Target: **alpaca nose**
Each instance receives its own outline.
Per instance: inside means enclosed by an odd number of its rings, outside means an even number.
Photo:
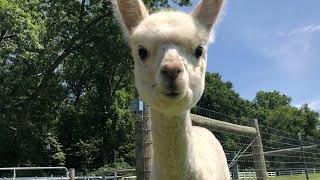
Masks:
[[[182,75],[183,69],[182,65],[179,65],[181,64],[174,62],[170,62],[172,63],[165,64],[161,69],[161,73],[164,77],[173,81],[174,80],[178,78],[181,73]]]

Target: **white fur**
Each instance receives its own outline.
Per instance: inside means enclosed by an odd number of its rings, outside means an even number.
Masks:
[[[152,132],[154,153],[153,158],[152,180],[230,180],[230,175],[227,163],[226,158],[221,145],[211,132],[203,128],[192,126],[190,116],[190,110],[199,100],[204,90],[207,55],[206,50],[209,42],[211,29],[219,14],[222,4],[222,0],[204,0],[191,15],[180,12],[164,11],[149,15],[144,14],[143,20],[137,25],[134,23],[127,23],[136,15],[141,17],[141,12],[147,12],[141,0],[117,0],[116,12],[120,13],[119,15],[123,30],[127,33],[128,38],[134,60],[134,70],[136,87],[140,95],[146,103],[150,105],[152,118]],[[149,57],[145,60],[140,59],[138,50],[141,46],[149,51]],[[197,59],[194,55],[195,50],[200,44],[204,49],[202,56]],[[165,72],[179,72],[174,80],[167,78]],[[177,92],[178,96],[168,96],[169,92]],[[142,9],[138,11],[133,10],[138,6]],[[201,8],[205,5],[213,7]],[[134,8],[130,9],[131,4]]]

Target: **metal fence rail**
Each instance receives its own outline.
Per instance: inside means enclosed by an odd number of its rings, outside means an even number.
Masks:
[[[12,171],[12,177],[8,177],[11,179],[15,180],[30,179],[45,179],[60,180],[69,179],[69,172],[67,168],[65,167],[8,167],[6,168],[0,168],[0,171]],[[53,175],[50,177],[17,177],[17,171],[23,171],[26,170],[28,171],[33,170],[31,171],[40,170],[61,170],[65,171],[65,176],[58,177],[54,177]],[[0,180],[9,179],[5,177],[4,177],[3,176]]]

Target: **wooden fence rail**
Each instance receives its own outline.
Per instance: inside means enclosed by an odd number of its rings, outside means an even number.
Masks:
[[[191,117],[192,121],[199,124],[204,125],[210,126],[212,129],[217,131],[229,133],[242,135],[252,137],[256,137],[257,135],[257,130],[253,127],[243,126],[226,122],[213,119],[198,115],[194,114],[191,114]]]

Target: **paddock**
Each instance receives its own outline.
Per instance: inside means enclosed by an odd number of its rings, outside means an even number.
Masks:
[[[261,125],[259,125],[258,120],[245,120],[229,116],[203,108],[195,107],[192,111],[191,117],[194,125],[205,127],[211,131],[222,144],[227,157],[230,170],[230,175],[233,180],[241,179],[246,180],[256,179],[261,180],[270,179],[275,180],[316,179],[320,178],[320,150],[319,141],[301,136],[301,134],[294,134]],[[0,168],[0,172],[7,171],[11,171],[5,176],[1,176],[0,180],[11,179],[30,179],[30,177],[19,176],[19,171],[25,170],[30,171],[60,169],[63,173],[59,175],[53,174],[47,177],[33,176],[33,179],[81,179],[85,180],[90,179],[146,179],[150,176],[151,166],[152,138],[151,140],[151,118],[149,114],[148,107],[140,101],[137,101],[137,106],[133,105],[132,110],[135,115],[136,147],[138,150],[136,156],[136,169],[117,169],[105,171],[101,176],[89,176],[91,175],[76,176],[75,169],[68,169],[64,167],[6,168]]]
[[[246,173],[252,179],[263,180],[268,178],[277,179],[289,179],[297,177],[305,179],[312,179],[312,177],[317,177],[320,171],[320,150],[319,141],[301,136],[301,134],[294,134],[269,127],[259,124],[258,120],[249,120],[233,117],[217,112],[202,108],[196,107],[192,110],[191,118],[194,125],[204,127],[210,130],[222,144],[227,157],[232,179],[242,179],[247,178]],[[149,176],[151,168],[151,156],[152,148],[150,139],[151,135],[150,117],[147,106],[141,106],[140,111],[135,108],[136,120],[136,128],[139,132],[136,141],[141,153],[137,154],[137,162],[140,160],[137,166],[141,169],[137,169],[137,175],[147,178]]]

